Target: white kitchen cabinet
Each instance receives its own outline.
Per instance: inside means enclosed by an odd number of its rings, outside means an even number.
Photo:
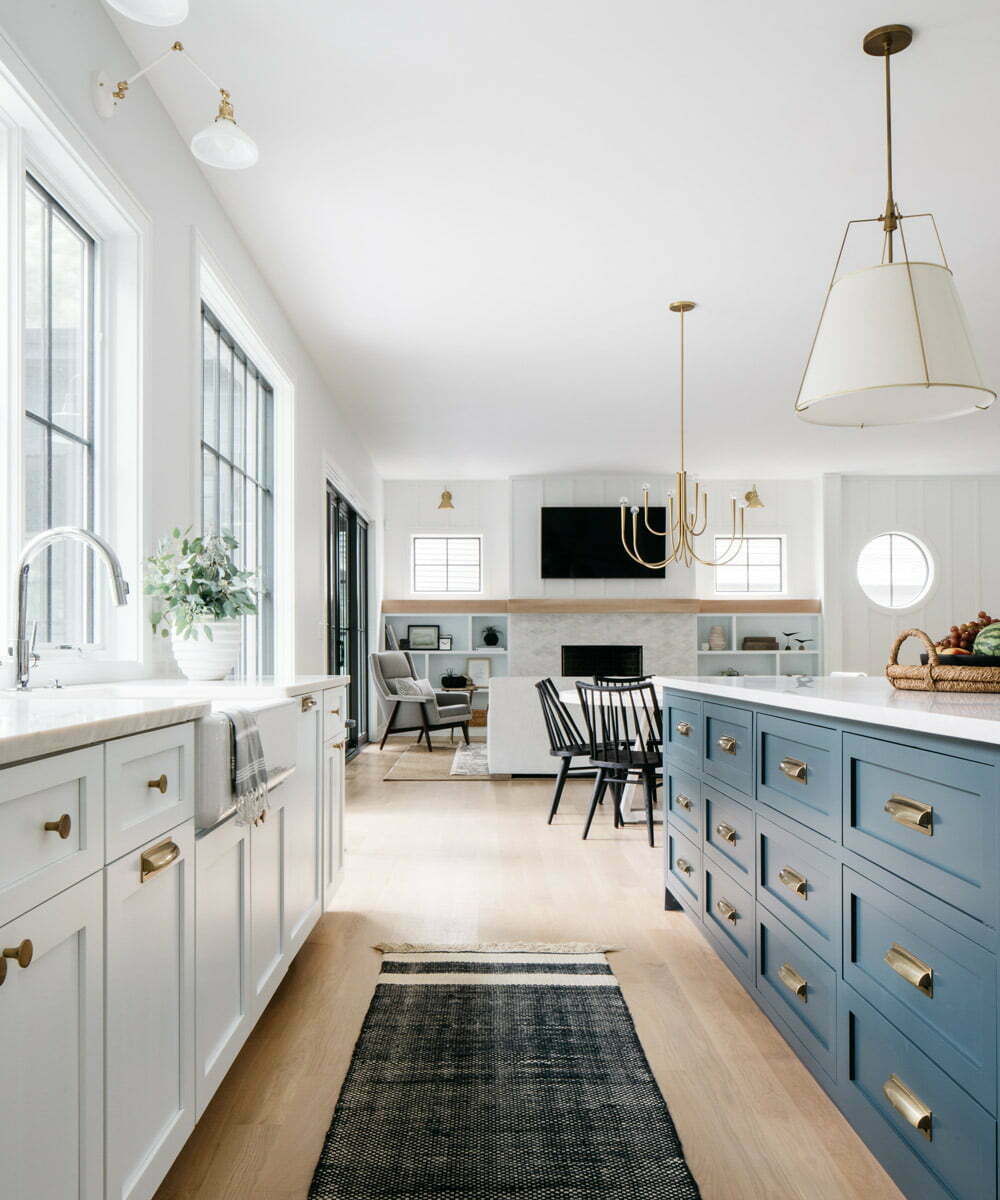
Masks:
[[[289,954],[294,955],[318,919],[322,909],[322,810],[319,772],[321,720],[322,712],[315,696],[302,696],[297,722],[296,771],[282,787],[284,806],[284,873],[285,927]]]
[[[342,733],[338,739],[324,743],[322,789],[323,811],[323,877],[324,909],[328,909],[341,882],[343,870],[343,833],[345,786],[345,741]]]
[[[251,826],[242,824],[235,817],[195,840],[196,937],[196,1112],[199,1119],[252,1029],[255,1012],[251,959],[250,886]]]
[[[194,964],[194,821],[187,821],[167,834],[124,855],[106,867],[106,1200],[149,1200],[195,1125]]]
[[[3,958],[7,974],[0,988],[0,1060],[3,1064],[2,1115],[0,1122],[0,1194],[7,1200],[98,1200],[104,1196],[103,1027],[104,916],[102,876],[98,872],[0,928],[0,950],[31,943],[32,957],[26,968],[12,958]]]

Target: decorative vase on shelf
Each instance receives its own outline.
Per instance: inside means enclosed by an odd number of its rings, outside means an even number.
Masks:
[[[501,636],[498,628],[491,626],[486,626],[482,631],[482,640],[484,645],[490,647],[495,647],[499,645]]]
[[[193,626],[194,633],[190,638],[174,632],[171,636],[171,645],[177,665],[187,679],[199,681],[212,681],[225,679],[235,667],[239,659],[241,643],[241,622],[237,619],[211,620],[195,622]]]
[[[709,648],[713,651],[722,651],[727,649],[727,640],[724,628],[719,625],[713,625],[709,631]]]
[[[446,672],[441,677],[441,683],[443,688],[448,689],[458,689],[467,686],[467,680],[465,676],[454,672]]]

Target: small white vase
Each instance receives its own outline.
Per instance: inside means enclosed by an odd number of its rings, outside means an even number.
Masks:
[[[231,672],[238,662],[241,644],[241,622],[237,619],[196,622],[197,636],[186,638],[175,633],[171,635],[171,645],[177,665],[186,678],[199,681],[222,680]],[[206,628],[211,630],[211,641],[206,634]]]
[[[713,625],[709,631],[709,646],[712,651],[721,651],[727,649],[727,640],[725,631],[723,627],[719,625]]]

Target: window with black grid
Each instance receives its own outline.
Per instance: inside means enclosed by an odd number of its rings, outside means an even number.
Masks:
[[[481,538],[474,536],[414,536],[413,541],[413,592],[473,593],[482,591]]]
[[[54,526],[68,525],[93,529],[95,508],[94,367],[95,241],[64,207],[29,174],[24,183],[24,236],[23,383],[24,393],[23,462],[24,534],[29,537]],[[28,613],[29,627],[36,625],[38,644],[81,646],[98,641],[93,552],[79,543],[63,541],[46,549],[33,564]]]
[[[784,587],[783,539],[779,537],[748,537],[743,542],[738,552],[730,561],[715,568],[715,589],[717,593],[781,593]],[[728,537],[715,537],[715,558],[723,556],[731,543]]]
[[[241,567],[253,572],[259,613],[243,618],[243,642],[240,670],[268,674],[273,671],[274,648],[273,578],[274,566],[274,509],[273,486],[274,442],[274,399],[271,385],[207,306],[202,305],[202,528],[205,533],[229,533],[239,542],[234,556]]]

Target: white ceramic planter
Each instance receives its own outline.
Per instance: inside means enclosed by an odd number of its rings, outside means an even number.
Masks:
[[[204,681],[224,679],[235,667],[239,658],[241,639],[241,622],[237,619],[197,622],[198,636],[187,638],[173,634],[171,638],[172,650],[179,669],[188,679]],[[206,635],[205,628],[211,629],[211,641]]]

